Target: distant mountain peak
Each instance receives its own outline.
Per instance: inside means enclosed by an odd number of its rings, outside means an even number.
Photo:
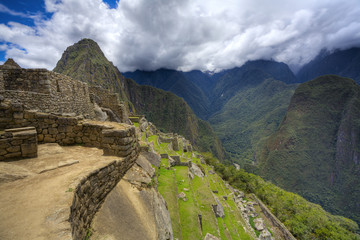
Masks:
[[[55,72],[58,72],[69,76],[92,85],[97,85],[120,94],[121,99],[126,100],[126,96],[124,86],[124,78],[116,67],[107,59],[97,43],[94,40],[85,38],[76,43],[65,50],[61,58],[54,69]]]

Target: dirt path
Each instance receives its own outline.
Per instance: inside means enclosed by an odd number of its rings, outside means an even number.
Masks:
[[[30,175],[25,178],[10,182],[0,182],[0,239],[4,240],[39,239],[71,239],[70,226],[68,219],[73,196],[73,191],[80,179],[92,171],[105,165],[118,158],[111,156],[103,156],[103,151],[99,149],[78,146],[66,147],[61,147],[56,144],[44,144],[39,146],[38,158],[28,159],[4,163],[0,162],[0,175],[4,174],[1,170],[6,169],[5,175],[10,173],[13,168],[15,173],[19,167],[29,170]]]

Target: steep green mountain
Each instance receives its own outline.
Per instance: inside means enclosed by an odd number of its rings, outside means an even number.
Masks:
[[[360,87],[353,80],[333,75],[325,75],[314,80],[301,84],[296,90],[292,98],[285,117],[279,128],[267,141],[261,155],[259,164],[261,175],[275,184],[291,191],[298,193],[313,202],[318,203],[330,212],[348,217],[360,223],[360,207],[359,203],[360,193],[360,167],[359,163],[360,141]]]
[[[193,82],[189,81],[183,72],[172,70],[164,69],[160,69],[155,71],[142,71],[128,72],[124,73],[125,77],[135,80],[138,84],[143,85],[148,85],[168,91],[173,93],[180,97],[184,98],[188,105],[191,107],[198,117],[205,119],[209,114],[209,107],[210,103],[207,97],[201,88],[197,87]]]
[[[283,82],[289,84],[297,82],[296,78],[287,65],[283,63],[279,63],[274,61],[262,60],[255,61],[249,61],[239,68],[236,68],[228,70],[219,78],[213,90],[213,98],[211,99],[212,105],[212,114],[222,109],[223,106],[240,90],[245,88],[249,88],[261,84],[265,79],[272,78]]]
[[[196,117],[192,110],[183,99],[170,92],[167,92],[157,88],[145,85],[139,85],[131,79],[125,79],[129,98],[138,113],[145,115],[147,119],[155,124],[161,130],[167,132],[175,132],[184,136],[202,151],[206,152],[210,151],[223,160],[225,157],[221,142],[217,137],[208,123]]]
[[[302,82],[308,81],[322,75],[329,74],[335,74],[340,76],[347,77],[354,79],[360,85],[360,48],[352,48],[345,50],[338,50],[332,53],[330,53],[324,50],[320,52],[318,56],[313,60],[301,68],[297,75],[298,79]]]
[[[224,106],[219,112],[210,117],[209,121],[222,142],[226,150],[231,153],[233,159],[239,159],[238,162],[242,166],[247,163],[251,163],[256,160],[255,153],[260,149],[265,139],[276,131],[282,120],[285,115],[288,105],[297,85],[295,84],[286,84],[280,81],[268,79],[255,86],[249,86],[239,90]]]
[[[98,85],[115,92],[119,93],[122,100],[126,100],[125,90],[123,85],[124,83],[124,78],[116,67],[110,62],[109,62],[96,42],[90,39],[82,39],[77,43],[67,48],[58,62],[53,71],[64,74],[93,85]]]
[[[124,78],[118,70],[111,62],[107,60],[97,43],[89,39],[84,39],[66,49],[54,70],[55,71],[94,85],[98,85],[120,94],[123,100],[130,101],[136,114],[144,114],[149,120],[154,122],[159,128],[167,132],[175,132],[183,135],[202,151],[211,151],[221,159],[224,159],[224,151],[221,144],[209,124],[197,118],[191,109],[182,98],[168,92],[148,86],[140,86],[132,81]]]

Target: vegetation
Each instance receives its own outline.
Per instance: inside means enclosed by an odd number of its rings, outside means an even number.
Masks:
[[[231,193],[226,187],[223,181],[216,175],[212,175],[206,174],[204,178],[196,176],[191,180],[188,175],[189,170],[187,166],[176,166],[170,168],[168,159],[162,158],[160,167],[158,171],[158,189],[166,201],[170,215],[174,234],[174,238],[183,239],[201,239],[205,237],[206,233],[210,233],[218,237],[225,239],[251,239],[255,238],[243,229],[246,225],[232,199],[224,200],[222,196],[227,196]],[[191,160],[200,166],[204,173],[211,169],[207,164],[201,164],[200,159],[192,156],[191,152],[183,152],[182,147],[177,151],[169,150],[169,144],[157,144],[157,136],[154,135],[147,138],[146,140],[154,143],[155,150],[159,153],[167,153],[170,155],[180,155],[183,161],[187,161]],[[211,205],[216,204],[214,196],[218,198],[224,207],[225,213],[224,219],[220,218],[216,218]],[[176,196],[182,192],[186,193],[186,201]],[[201,214],[202,224],[202,228],[200,227],[199,216]],[[220,189],[216,195],[211,191],[216,189]],[[200,154],[197,152],[192,152],[196,155]]]
[[[246,172],[242,169],[237,171],[233,166],[228,166],[224,165],[214,158],[209,154],[202,154],[206,156],[206,163],[213,165],[216,171],[224,180],[228,181],[231,185],[248,193],[255,193],[285,225],[297,239],[359,239],[359,235],[355,233],[360,230],[358,226],[355,222],[340,216],[335,216],[328,213],[318,205],[309,202],[300,196],[296,194],[286,191],[264,180],[258,176]]]
[[[282,120],[286,112],[288,105],[297,85],[288,85],[279,81],[271,79],[267,79],[259,85],[239,90],[225,105],[220,111],[212,116],[209,121],[222,142],[225,148],[238,163],[243,167],[247,164],[253,163],[255,157],[255,153],[261,150],[265,139],[276,131]]]
[[[133,103],[137,113],[145,115],[148,120],[152,122],[161,130],[165,132],[175,132],[182,135],[201,151],[210,151],[223,160],[225,156],[221,143],[208,123],[197,118],[191,109],[182,98],[180,98],[173,94],[150,86],[139,85],[130,79],[126,79],[126,85],[129,92],[129,100]]]
[[[360,141],[358,137],[360,133],[360,88],[353,80],[332,75],[327,75],[300,85],[297,89],[291,100],[287,113],[277,132],[269,138],[259,159],[260,175],[271,181],[284,189],[298,193],[310,201],[320,204],[327,210],[335,214],[346,216],[360,223],[360,207],[358,203],[360,196],[360,182],[359,167],[357,158],[360,148]]]

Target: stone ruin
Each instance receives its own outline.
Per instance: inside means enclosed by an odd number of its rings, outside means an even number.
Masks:
[[[78,81],[66,76],[44,69],[23,69],[10,58],[4,65],[0,66],[0,160],[29,158],[37,156],[37,143],[56,143],[63,145],[81,144],[85,146],[103,149],[105,155],[114,155],[122,158],[112,162],[107,166],[96,170],[81,180],[75,190],[69,218],[73,239],[83,239],[96,212],[100,207],[106,196],[135,162],[139,153],[139,148],[134,126],[126,124],[109,124],[91,120],[96,118],[96,105],[110,117],[103,120],[111,120],[124,123],[130,123],[126,108],[117,95],[98,87],[90,87],[85,83]]]
[[[120,101],[119,95],[97,86],[90,86],[86,83],[75,80],[67,76],[44,69],[23,69],[10,58],[4,64],[0,66],[0,96],[4,98],[20,104],[24,106],[25,110],[36,110],[40,112],[62,114],[82,115],[85,118],[93,119],[96,118],[96,104],[100,109],[108,118],[103,120],[108,120],[129,123],[127,110],[124,103]]]

